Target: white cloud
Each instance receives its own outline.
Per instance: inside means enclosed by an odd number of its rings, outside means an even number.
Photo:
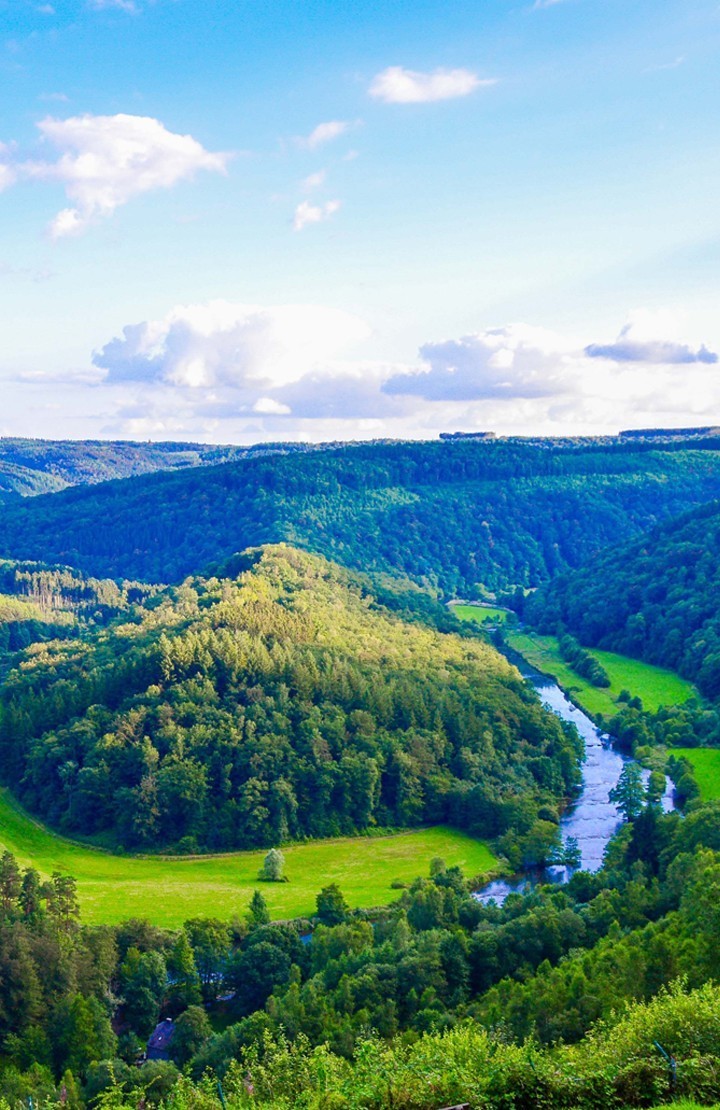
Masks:
[[[139,10],[134,0],[88,0],[88,6],[93,10],[101,11],[99,10],[118,9],[133,14]]]
[[[1,192],[16,182],[16,173],[13,167],[6,163],[0,162],[0,192]],[[0,157],[2,154],[2,150],[0,147]]]
[[[301,202],[295,210],[293,224],[295,231],[301,231],[307,226],[326,221],[341,208],[341,202],[337,200],[332,200],[316,206],[307,201]]]
[[[310,149],[315,149],[339,137],[350,129],[351,125],[349,121],[343,121],[336,120],[319,123],[308,136],[298,140],[302,145]]]
[[[547,330],[519,323],[444,341],[428,343],[421,347],[419,352],[425,366],[395,375],[386,382],[383,388],[387,393],[416,395],[430,401],[472,401],[495,398],[529,398],[551,396],[573,388],[573,370],[576,364],[572,342]]]
[[[584,349],[589,358],[609,359],[619,363],[644,363],[656,365],[686,365],[695,363],[711,365],[718,364],[718,354],[684,334],[682,317],[668,311],[654,312],[638,310],[633,312],[615,340],[606,344],[592,343]]]
[[[163,382],[194,389],[224,386],[247,390],[253,403],[268,397],[273,388],[279,388],[325,368],[345,348],[366,338],[369,333],[367,325],[357,317],[343,311],[320,306],[285,305],[268,307],[216,301],[205,304],[178,306],[162,319],[124,327],[122,337],[113,340],[94,356],[94,364],[108,372],[108,381]]]
[[[317,172],[309,175],[302,181],[302,187],[307,191],[311,191],[322,186],[324,184],[326,177],[326,170],[321,170]]]
[[[81,233],[98,220],[112,215],[116,209],[133,198],[149,191],[168,188],[193,176],[198,171],[225,172],[230,154],[208,152],[192,136],[173,133],[154,118],[120,114],[113,116],[78,116],[63,120],[48,118],[37,124],[43,138],[59,150],[60,156],[56,162],[38,161],[17,166],[18,173],[28,177],[61,182],[72,205],[61,211],[52,222],[50,230],[54,239]]]
[[[253,412],[265,415],[287,415],[291,413],[291,408],[287,405],[268,397],[261,397],[253,404]]]
[[[375,76],[368,90],[370,96],[388,103],[425,103],[467,96],[478,88],[490,86],[496,83],[496,79],[488,78],[482,79],[467,69],[454,69],[450,70],[439,68],[429,73],[412,71],[399,66],[391,66]]]
[[[332,439],[377,436],[431,436],[442,430],[494,430],[502,434],[596,434],[636,426],[712,423],[720,404],[720,375],[704,362],[636,362],[586,355],[587,340],[519,322],[422,345],[416,365],[359,359],[357,346],[369,335],[367,325],[356,317],[327,307],[288,305],[269,307],[218,302],[178,307],[161,319],[132,325],[95,355],[94,364],[104,372],[102,388],[86,387],[114,409],[112,434],[181,434],[223,442],[269,438]],[[668,314],[636,312],[631,317],[638,342],[687,342],[691,351],[702,347],[684,337],[682,321],[674,323]]]

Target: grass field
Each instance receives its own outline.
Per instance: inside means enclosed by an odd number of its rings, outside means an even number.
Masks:
[[[309,843],[285,848],[287,884],[257,883],[256,877],[265,853],[258,851],[186,859],[142,858],[107,854],[56,836],[23,812],[6,790],[0,790],[0,846],[13,852],[23,866],[34,866],[46,877],[56,870],[76,876],[83,918],[86,923],[114,923],[135,916],[148,918],[157,925],[176,926],[195,916],[214,916],[225,920],[246,910],[254,889],[261,888],[274,920],[313,914],[317,892],[328,883],[337,881],[351,906],[369,907],[394,901],[401,892],[390,887],[394,880],[410,882],[419,875],[427,875],[432,857],[441,856],[449,866],[459,864],[469,878],[497,869],[497,861],[486,845],[452,829],[440,827],[378,838],[351,838]]]
[[[700,790],[700,796],[703,801],[711,801],[720,798],[720,749],[700,748],[670,748],[667,753],[686,757],[693,767],[694,776]]]
[[[509,610],[488,605],[468,604],[455,604],[451,606],[451,610],[458,619],[478,623],[482,623],[489,621],[492,623],[502,623],[506,621],[509,614]]]
[[[556,638],[525,631],[509,631],[506,636],[508,644],[532,665],[546,674],[552,675],[566,692],[570,692],[579,705],[592,716],[611,716],[617,711],[617,696],[624,689],[641,698],[644,709],[654,712],[662,705],[676,705],[688,700],[695,692],[692,684],[670,671],[624,656],[594,649],[590,652],[604,667],[611,681],[610,688],[597,688],[580,676],[561,658]]]

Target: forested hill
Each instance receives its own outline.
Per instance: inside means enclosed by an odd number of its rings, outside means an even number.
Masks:
[[[113,441],[57,441],[0,437],[0,500],[59,491],[71,486],[91,484],[149,473],[220,463],[250,456],[313,450],[313,446],[304,444],[259,444],[253,447],[213,446],[193,443]]]
[[[500,838],[500,847],[515,863],[542,858],[557,838],[557,807],[578,785],[578,734],[544,709],[514,669],[488,644],[405,621],[379,604],[366,581],[321,559],[281,545],[248,554],[239,578],[193,579],[148,601],[132,621],[113,625],[88,640],[33,646],[4,682],[0,719],[0,765],[4,779],[31,810],[65,832],[104,835],[130,848],[220,849],[276,844],[289,838],[337,836],[373,827],[449,822],[482,837]]]
[[[63,639],[78,636],[88,629],[106,624],[121,613],[131,614],[135,607],[152,597],[161,588],[147,584],[94,579],[68,567],[0,560],[0,674],[5,669],[8,656],[34,643],[57,638]]]
[[[648,535],[612,550],[573,573],[560,577],[527,600],[526,617],[544,630],[554,630],[562,625],[574,632],[584,644],[617,651],[674,669],[697,683],[705,695],[720,697],[720,504],[713,503],[654,530]]]
[[[352,446],[303,454],[248,459],[222,466],[141,477],[19,502],[5,509],[0,520],[0,555],[70,564],[96,576],[176,582],[249,546],[283,540],[362,570],[404,573],[427,587],[439,586],[451,594],[470,594],[479,582],[492,589],[514,584],[534,585],[663,520],[720,495],[720,452],[709,448],[638,443],[582,444],[456,441]]]

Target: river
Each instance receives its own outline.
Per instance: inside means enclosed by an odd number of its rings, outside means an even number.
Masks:
[[[601,867],[606,846],[622,820],[616,806],[609,798],[609,792],[615,785],[628,758],[614,748],[610,737],[599,729],[586,714],[569,700],[553,679],[534,670],[524,659],[513,653],[511,661],[517,665],[526,681],[535,687],[544,703],[561,718],[574,723],[585,743],[586,757],[583,767],[581,795],[565,810],[560,823],[563,842],[573,837],[577,840],[581,855],[581,869],[595,872]],[[493,901],[500,903],[512,892],[519,892],[538,882],[566,882],[572,871],[563,866],[550,866],[537,871],[494,881],[475,893],[475,897],[484,904]],[[672,782],[668,779],[662,802],[663,810],[668,811],[674,807]]]

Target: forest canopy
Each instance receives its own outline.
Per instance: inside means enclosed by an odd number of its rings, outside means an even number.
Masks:
[[[175,583],[250,546],[284,541],[363,571],[408,575],[425,588],[456,596],[477,596],[479,590],[534,586],[665,519],[720,495],[720,452],[711,448],[716,440],[675,444],[462,440],[437,443],[378,443],[246,459],[222,465],[137,477],[15,502],[0,517],[0,555],[71,565],[95,576]]]
[[[580,743],[574,731],[545,710],[517,673],[489,644],[412,623],[379,604],[368,581],[316,557],[282,546],[253,551],[234,563],[237,577],[191,579],[152,598],[128,621],[123,617],[86,639],[37,645],[28,649],[5,680],[0,719],[0,742],[5,779],[32,811],[66,832],[103,835],[128,848],[218,849],[273,845],[289,839],[347,834],[377,826],[405,827],[444,821],[483,837],[511,836],[506,852],[516,855],[555,835],[558,806],[577,786]]]

